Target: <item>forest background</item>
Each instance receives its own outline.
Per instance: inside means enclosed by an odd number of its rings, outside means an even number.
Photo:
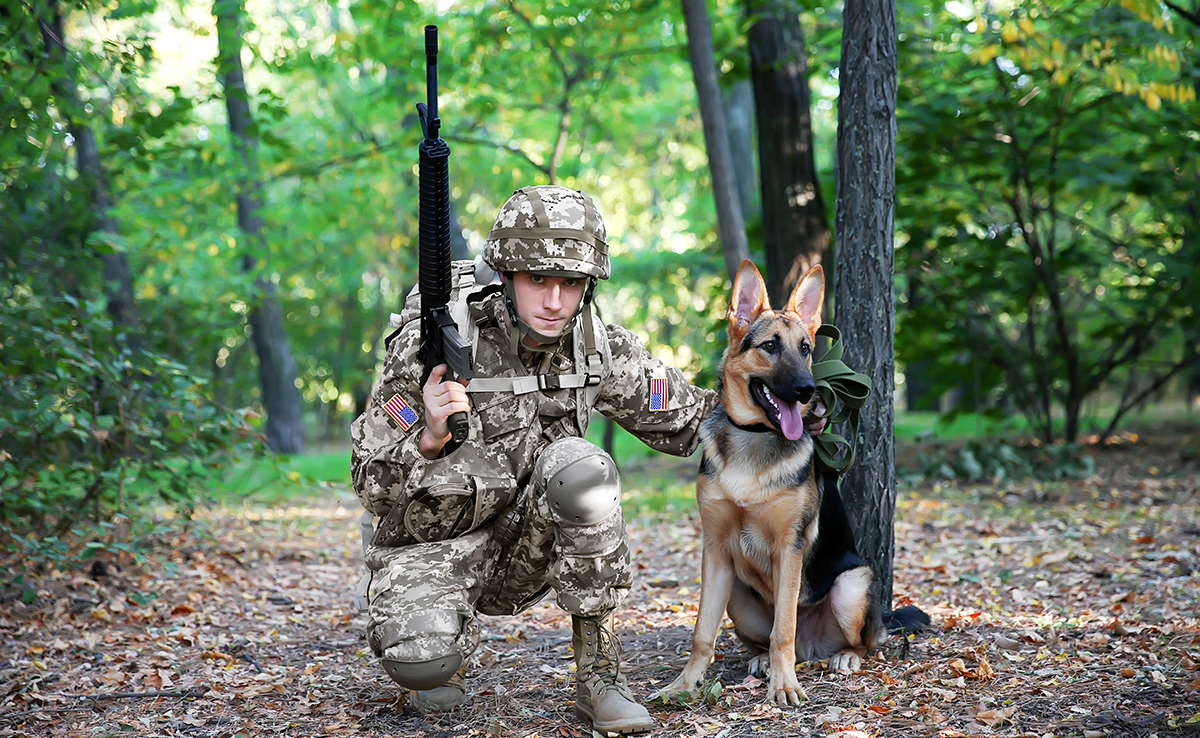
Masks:
[[[455,254],[476,255],[498,209],[512,190],[530,183],[559,183],[591,193],[607,220],[615,270],[596,298],[603,318],[637,330],[656,354],[712,387],[730,271],[739,247],[765,266],[776,302],[806,264],[823,261],[837,282],[855,271],[835,268],[835,171],[843,10],[837,3],[715,2],[701,7],[713,50],[699,56],[679,5],[661,2],[215,2],[16,0],[0,8],[0,241],[3,251],[0,438],[0,525],[12,553],[123,545],[111,529],[147,500],[164,501],[186,514],[208,500],[208,479],[240,455],[341,445],[376,376],[387,320],[416,280],[418,102],[425,100],[424,24],[439,24],[442,134],[450,145]],[[1119,440],[1123,420],[1152,401],[1190,404],[1200,395],[1200,243],[1199,7],[1144,1],[970,3],[895,4],[896,88],[895,240],[876,244],[878,259],[894,260],[896,406],[991,419],[1042,449]],[[1031,466],[1005,446],[932,459],[928,473],[993,479]],[[719,79],[721,103],[700,115],[697,84],[710,71]],[[736,229],[721,215],[733,206],[743,215]],[[732,178],[716,176],[721,158],[732,165]]]
[[[347,432],[377,373],[388,318],[417,280],[417,103],[426,99],[422,27],[439,25],[442,135],[449,142],[454,254],[477,255],[499,206],[516,187],[554,182],[589,192],[608,222],[615,274],[596,296],[604,320],[625,324],[701,386],[714,386],[731,268],[745,254],[764,268],[775,303],[811,262],[827,268],[827,317],[845,327],[851,298],[888,328],[881,361],[853,368],[884,378],[864,412],[878,413],[858,465],[885,480],[881,561],[889,568],[897,470],[905,493],[897,520],[897,604],[913,600],[935,616],[935,633],[890,647],[851,680],[822,678],[819,665],[802,665],[811,701],[795,714],[764,710],[728,633],[700,707],[654,706],[667,735],[789,733],[798,723],[856,735],[1192,735],[1197,691],[1197,401],[1200,396],[1200,6],[1193,0],[798,2],[779,0],[507,2],[9,0],[0,4],[0,560],[0,733],[51,734],[305,734],[469,735],[513,731],[581,735],[561,713],[563,624],[548,603],[521,618],[491,623],[472,711],[429,722],[411,715],[372,662],[343,591],[359,568],[356,505],[348,487]],[[640,690],[671,676],[695,608],[699,542],[689,461],[651,459],[609,424],[591,431],[629,473],[627,508],[642,574],[629,611],[633,680]],[[863,182],[846,179],[849,107],[890,154]],[[848,50],[895,74],[874,96],[851,97]],[[843,220],[848,200],[867,198],[882,214],[882,238]],[[848,354],[881,338],[847,331]]]

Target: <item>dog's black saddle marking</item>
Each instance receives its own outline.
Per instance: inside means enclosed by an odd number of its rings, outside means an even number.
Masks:
[[[838,474],[823,471],[821,475],[821,501],[817,539],[807,559],[806,569],[808,589],[808,603],[818,602],[829,593],[838,575],[844,572],[866,564],[857,551],[854,536],[838,488]]]

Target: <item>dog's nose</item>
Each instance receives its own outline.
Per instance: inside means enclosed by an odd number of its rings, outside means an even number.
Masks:
[[[806,404],[811,400],[815,390],[815,386],[811,384],[805,384],[796,386],[795,393],[798,400],[801,404]]]

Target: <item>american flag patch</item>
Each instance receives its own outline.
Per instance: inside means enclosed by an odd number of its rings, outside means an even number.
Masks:
[[[651,377],[650,382],[650,389],[649,410],[654,411],[666,411],[668,408],[668,381],[666,377]]]
[[[416,412],[411,408],[399,394],[395,395],[383,405],[383,409],[400,425],[401,429],[407,431],[418,419]]]

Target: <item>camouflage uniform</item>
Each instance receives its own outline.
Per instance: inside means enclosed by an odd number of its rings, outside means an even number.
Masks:
[[[589,525],[572,525],[548,507],[545,485],[550,473],[574,456],[604,452],[582,440],[594,407],[654,449],[676,455],[689,455],[697,448],[699,423],[716,402],[715,393],[690,386],[681,373],[652,358],[635,334],[618,326],[605,326],[588,311],[576,317],[574,328],[553,351],[532,351],[522,346],[513,354],[511,314],[498,287],[483,291],[470,305],[469,318],[478,331],[473,343],[476,378],[566,374],[585,370],[584,333],[579,321],[591,319],[597,346],[611,370],[596,389],[543,389],[516,395],[509,391],[470,393],[470,437],[459,446],[427,461],[417,448],[425,423],[418,362],[419,320],[408,321],[390,340],[380,380],[366,412],[352,424],[354,488],[365,508],[383,518],[365,558],[371,574],[368,639],[376,656],[418,662],[452,651],[467,659],[481,639],[475,614],[508,615],[523,611],[554,588],[560,607],[575,616],[590,617],[606,614],[626,602],[632,580],[625,524],[619,505],[605,520]],[[398,395],[410,411],[396,419],[384,406]],[[496,523],[501,512],[519,512],[520,527]],[[652,379],[657,379],[655,403],[666,407],[652,410]]]

